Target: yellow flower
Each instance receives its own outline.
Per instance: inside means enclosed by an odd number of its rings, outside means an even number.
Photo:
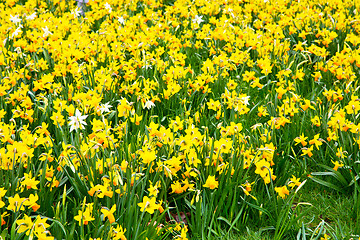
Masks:
[[[126,230],[127,229],[123,229],[121,225],[120,225],[115,228],[111,228],[112,230],[112,239],[117,240],[126,240],[126,238],[124,234],[125,234]]]
[[[265,74],[266,76],[272,72],[272,66],[269,59],[268,58],[264,59],[262,58],[257,61],[258,65],[262,70],[261,73]]]
[[[173,191],[170,193],[175,193],[179,194],[183,192],[184,192],[184,190],[180,182],[179,181],[175,181],[175,183],[170,185],[172,186],[171,187]]]
[[[9,202],[9,204],[7,208],[7,210],[10,210],[15,212],[21,210],[25,210],[24,203],[27,199],[25,198],[21,198],[17,193],[14,197],[10,197],[8,198]]]
[[[130,117],[130,121],[133,123],[135,123],[135,125],[140,125],[140,123],[143,117],[141,116],[143,115],[137,115],[135,112],[134,117]]]
[[[315,110],[315,108],[311,105],[311,101],[306,99],[304,99],[304,104],[301,105],[301,108],[305,111],[309,108]]]
[[[348,114],[352,114],[356,115],[360,110],[360,102],[357,96],[352,96],[350,101],[347,106],[345,106],[346,111]]]
[[[4,197],[7,191],[8,190],[3,189],[5,188],[0,188],[0,208],[2,208],[6,205],[5,204],[2,200],[2,197]]]
[[[38,215],[35,220],[34,225],[35,234],[38,235],[40,233],[42,236],[45,233],[46,236],[46,229],[50,226],[47,222],[46,224],[47,219],[46,218],[42,218]],[[40,239],[44,239],[39,237],[38,237]]]
[[[155,197],[151,198],[151,199],[146,196],[143,197],[143,202],[139,203],[138,204],[139,207],[141,207],[141,211],[146,211],[151,214],[153,214],[155,210],[159,209],[161,206],[160,204],[156,204],[156,199]]]
[[[346,154],[347,152],[342,150],[342,147],[338,148],[337,151],[336,156],[340,158],[346,158],[345,152]]]
[[[29,174],[25,173],[24,174],[25,178],[21,183],[22,186],[26,186],[27,189],[38,189],[37,186],[37,185],[40,181],[35,180],[35,177],[32,178],[32,174],[30,172]]]
[[[303,69],[298,69],[295,74],[292,78],[294,79],[298,79],[302,81],[303,81],[303,77],[305,76],[305,72],[304,74]]]
[[[150,186],[147,190],[149,191],[149,195],[152,196],[157,197],[157,196],[159,192],[158,188],[160,187],[160,183],[159,181],[155,183],[155,184],[154,186],[150,180],[149,183],[150,181]]]
[[[276,91],[278,94],[277,98],[280,99],[282,99],[283,94],[284,94],[288,91],[282,87],[280,87],[276,89]]]
[[[295,145],[299,144],[300,142],[304,148],[307,144],[306,139],[309,137],[305,137],[303,134],[301,135],[300,136],[295,138],[294,140],[296,143]]]
[[[307,156],[312,157],[313,153],[312,154],[313,149],[313,146],[309,147],[311,148],[303,148],[302,151],[302,155],[300,156],[309,155]]]
[[[179,240],[188,240],[187,235],[188,230],[186,226],[183,227],[185,228],[181,228],[181,234],[175,237],[177,238],[174,239]]]
[[[320,122],[321,119],[317,116],[315,116],[315,117],[311,119],[311,121],[315,126],[319,127],[321,124],[321,120]]]
[[[337,161],[332,161],[332,162],[335,166],[332,168],[336,171],[337,171],[339,167],[343,167],[345,165],[341,162]]]
[[[232,145],[233,141],[228,138],[224,139],[225,138],[220,138],[219,140],[215,141],[214,146],[214,151],[224,153],[229,153],[231,151],[232,147]]]
[[[260,175],[263,179],[265,184],[271,183],[270,182],[270,176],[273,181],[277,178],[275,177],[277,176],[273,175],[273,170],[274,169],[270,168],[270,163],[263,159],[255,163],[256,167],[255,173]]]
[[[129,112],[132,108],[130,103],[124,98],[123,97],[120,101],[120,103],[117,108],[118,112],[118,117],[128,117],[129,113]]]
[[[109,211],[107,208],[103,208],[101,209],[101,213],[105,214],[104,215],[104,220],[107,217],[110,223],[111,223],[115,222],[115,218],[113,214],[116,210],[116,205],[115,203]]]
[[[219,100],[215,101],[212,99],[210,99],[208,103],[207,101],[208,110],[209,109],[216,111],[220,109],[221,108],[221,104]]]
[[[80,226],[83,224],[83,225],[87,225],[89,221],[92,221],[96,219],[92,217],[93,205],[93,203],[89,203],[85,205],[85,211],[83,210],[78,210],[78,215],[73,218],[77,221],[78,221]],[[83,204],[85,204],[85,199],[84,202]]]
[[[141,151],[140,153],[140,157],[141,157],[143,163],[145,164],[149,164],[155,160],[156,158],[156,154],[155,150],[150,151],[146,150],[145,151]]]
[[[180,119],[177,115],[175,119],[176,120],[171,120],[170,125],[171,127],[170,128],[175,132],[176,132],[183,129],[183,122],[185,121],[181,120]]]
[[[54,125],[58,126],[56,125],[63,126],[65,124],[65,120],[62,114],[60,113],[62,112],[53,112],[53,113],[52,117],[49,118],[52,120],[53,120]]]
[[[260,117],[269,115],[267,111],[266,107],[262,106],[259,106],[258,111],[258,116]]]
[[[7,112],[3,109],[1,110],[0,111],[0,119],[4,118],[4,117],[6,113]]]
[[[26,230],[26,234],[28,237],[33,226],[33,221],[32,223],[31,217],[30,217],[25,214],[24,213],[24,218],[22,219],[17,220],[16,223],[17,224],[19,225],[17,232],[20,233],[25,232]]]
[[[325,233],[323,238],[322,236],[320,240],[329,240],[330,238],[330,236],[326,234]]]
[[[284,187],[275,187],[275,190],[279,195],[282,199],[285,199],[285,195],[289,195],[289,192],[286,186],[282,186]]]
[[[32,208],[34,212],[38,210],[40,207],[41,206],[36,203],[38,199],[38,195],[35,193],[35,195],[31,194],[30,195],[24,203],[24,205]]]
[[[322,144],[322,139],[319,138],[320,133],[319,135],[318,133],[317,135],[315,135],[313,139],[309,141],[309,144],[313,145],[314,143],[316,147],[319,151],[319,146],[323,145]]]
[[[205,184],[202,186],[205,187],[212,189],[218,188],[219,183],[217,183],[219,182],[215,180],[215,176],[211,176],[212,175],[208,176],[208,177]]]
[[[288,184],[289,187],[294,188],[296,186],[300,186],[301,182],[300,181],[299,182],[300,178],[297,178],[293,175]]]
[[[7,222],[3,219],[8,216],[10,215],[5,211],[5,212],[1,214],[1,226],[5,225],[6,223]]]

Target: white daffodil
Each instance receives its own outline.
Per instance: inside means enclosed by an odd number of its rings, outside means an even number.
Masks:
[[[152,101],[148,100],[148,102],[147,100],[144,106],[144,110],[146,107],[148,109],[152,109],[150,108],[155,107],[155,105]]]
[[[16,35],[17,36],[22,33],[22,29],[21,31],[22,25],[20,24],[18,28],[12,33],[12,37],[13,39]]]
[[[108,113],[106,112],[110,112],[110,108],[112,107],[108,102],[104,104],[101,104],[100,106],[100,110],[102,115],[104,112]]]
[[[10,13],[10,21],[16,24],[21,22],[21,18],[18,17],[18,15],[12,16]]]
[[[31,15],[27,16],[26,15],[26,20],[34,20],[37,16],[36,17],[36,12],[32,13]]]
[[[203,22],[205,21],[201,18],[204,16],[200,16],[196,15],[194,19],[192,19],[193,24],[194,23],[197,23],[199,25]]]
[[[249,102],[250,96],[245,96],[247,97],[243,97],[242,96],[241,101],[244,103],[242,104],[249,105]]]
[[[122,17],[118,17],[118,20],[120,24],[124,25],[125,23],[125,19],[121,16]]]
[[[87,124],[84,120],[89,116],[87,115],[81,115],[81,112],[77,109],[76,108],[75,116],[70,116],[69,118],[70,132],[76,129],[84,129],[84,125],[88,125]]]
[[[44,38],[48,36],[48,35],[52,35],[52,34],[49,30],[47,26],[44,28],[41,29],[44,31],[43,38],[44,36]]]
[[[76,18],[80,16],[80,14],[82,14],[81,6],[79,6],[81,7],[77,6],[75,9],[71,10],[71,14],[75,17],[73,18]],[[80,5],[82,4],[80,3],[77,4]]]
[[[111,13],[112,11],[111,5],[110,4],[106,2],[104,5],[106,10],[108,10],[108,13]]]

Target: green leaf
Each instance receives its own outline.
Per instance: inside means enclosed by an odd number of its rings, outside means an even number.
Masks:
[[[225,218],[221,216],[216,219],[219,220],[223,221],[229,225],[230,226],[229,230],[230,232],[232,228],[239,232],[241,231],[237,228],[235,227],[234,226],[236,222],[237,221],[233,221],[233,223],[231,223]],[[237,220],[236,218],[235,220]]]
[[[0,238],[1,236],[1,240],[9,239],[8,238],[8,229],[4,229],[1,233]]]
[[[62,230],[65,236],[66,237],[67,237],[67,233],[62,223],[55,219],[49,218],[46,219],[50,221],[51,221],[57,224]]]
[[[313,181],[318,183],[322,185],[330,188],[340,192],[344,193],[344,190],[341,188],[331,183],[315,177],[313,177],[309,178],[313,180]],[[327,173],[326,175],[328,175]]]
[[[345,186],[347,186],[349,184],[347,180],[345,178],[339,171],[335,171],[334,169],[330,167],[325,165],[319,164],[319,166],[327,170],[333,174],[331,176],[335,177],[335,178]]]

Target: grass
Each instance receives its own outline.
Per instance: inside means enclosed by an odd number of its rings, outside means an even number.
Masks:
[[[317,228],[320,225],[325,223],[327,227],[327,232],[334,234],[334,239],[349,239],[354,236],[350,233],[355,233],[355,225],[349,210],[353,208],[354,204],[353,198],[339,193],[324,187],[318,186],[315,188],[305,185],[295,204],[305,203],[310,204],[305,207],[309,209],[307,213],[300,221],[306,226],[305,232],[308,240],[313,233],[313,230]],[[227,239],[251,239],[255,240],[262,239],[273,239],[272,230],[261,228],[254,226],[250,226],[239,233],[235,233]],[[319,235],[316,235],[309,239],[314,239]]]
[[[319,187],[316,189],[308,189],[304,188],[302,195],[302,201],[311,203],[312,205],[309,215],[305,219],[304,217],[304,222],[308,222],[310,228],[314,228],[324,221],[332,227],[335,231],[339,239],[345,239],[351,236],[347,233],[355,233],[355,224],[350,212],[348,209],[352,209],[354,205],[354,201],[352,197],[341,194],[328,189],[328,188]]]

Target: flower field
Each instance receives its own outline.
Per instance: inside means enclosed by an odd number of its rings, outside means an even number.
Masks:
[[[360,2],[352,0],[192,0],[117,0],[80,2],[64,0],[7,0],[0,3],[0,189],[1,239],[119,239],[124,240],[189,239],[239,239],[251,229],[272,239],[359,239],[360,227],[360,119]],[[352,208],[344,209],[353,224],[343,229],[329,221],[314,222],[309,217],[316,202],[302,201],[303,196],[320,189],[351,199]]]

